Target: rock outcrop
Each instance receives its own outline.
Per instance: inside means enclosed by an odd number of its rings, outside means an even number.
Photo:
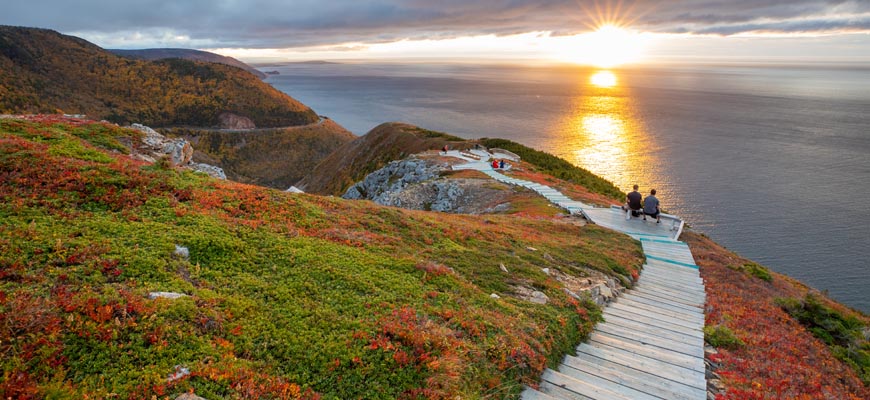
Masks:
[[[401,161],[392,161],[382,168],[370,174],[349,188],[342,197],[346,199],[360,199],[371,200],[379,204],[410,209],[456,213],[474,214],[504,212],[510,208],[508,197],[513,188],[493,182],[489,179],[443,178],[442,173],[451,169],[448,164],[431,159],[417,158],[413,156]]]
[[[226,112],[219,114],[218,118],[222,129],[244,130],[251,129],[257,128],[253,121],[249,118],[231,113]]]
[[[194,150],[190,143],[184,139],[180,138],[168,138],[149,127],[141,124],[134,123],[130,127],[145,134],[139,145],[133,144],[131,151],[131,157],[148,162],[156,162],[165,157],[173,167],[181,167],[205,173],[213,177],[226,180],[226,175],[222,169],[218,167],[206,164],[192,162]]]

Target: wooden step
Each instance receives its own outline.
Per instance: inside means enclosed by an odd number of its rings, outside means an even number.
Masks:
[[[706,382],[704,373],[671,364],[658,360],[644,356],[638,355],[629,351],[595,343],[593,344],[583,343],[576,348],[578,358],[596,357],[631,368],[640,370],[650,374],[674,381],[680,382],[693,387],[705,387]]]
[[[646,290],[639,287],[636,287],[631,290],[630,294],[638,296],[648,297],[648,298],[665,300],[676,303],[684,305],[688,307],[703,309],[705,303],[696,301],[686,300],[658,292]]]
[[[609,307],[602,312],[606,321],[612,318],[615,319],[623,319],[646,325],[648,325],[674,331],[681,332],[685,335],[703,339],[703,333],[700,329],[694,328],[687,328],[686,326],[673,324],[656,318],[653,318],[635,313]]]
[[[569,375],[548,369],[544,373],[543,380],[553,384],[561,386],[570,391],[595,399],[643,400],[660,400],[647,394],[625,386],[622,386],[611,381],[577,370],[572,370],[572,375]]]
[[[637,302],[662,307],[666,307],[675,310],[679,310],[690,313],[699,313],[703,315],[703,310],[699,307],[695,307],[672,301],[662,298],[658,298],[643,296],[636,294],[631,291],[625,291],[618,299],[626,299]]]
[[[666,337],[658,336],[644,332],[630,329],[614,324],[599,324],[595,332],[636,341],[642,344],[656,346],[665,349],[700,358],[704,358],[704,352],[703,347],[695,344],[690,344]]]
[[[671,317],[683,319],[689,322],[694,322],[703,325],[704,321],[704,315],[700,312],[692,312],[679,309],[675,310],[665,305],[653,305],[639,302],[623,297],[619,297],[616,301],[617,303],[636,308],[660,313]]]
[[[641,277],[637,283],[640,285],[646,284],[647,285],[655,285],[669,290],[687,294],[699,298],[707,298],[703,286],[696,284],[683,284],[651,277]]]
[[[629,340],[615,338],[593,332],[590,336],[590,344],[595,345],[615,347],[633,353],[661,361],[666,363],[704,373],[705,371],[705,365],[703,359],[661,349],[657,347],[640,345]]]
[[[597,357],[566,357],[563,361],[560,370],[567,375],[572,376],[571,372],[565,368],[571,368],[606,379],[662,399],[687,400],[701,400],[706,398],[706,392],[704,388],[693,387],[680,382],[668,379]]]
[[[703,347],[703,338],[701,337],[688,335],[681,331],[672,330],[628,320],[624,318],[610,318],[607,322],[596,325],[599,326],[609,326],[616,327],[638,332],[643,332],[647,334],[668,339],[691,346],[699,347]]]
[[[522,393],[520,398],[523,400],[558,400],[558,398],[551,396],[526,386]]]
[[[703,327],[703,322],[688,321],[684,319],[671,317],[656,311],[650,311],[628,306],[618,303],[611,303],[606,311],[609,312],[622,311],[634,315],[642,316],[659,321],[682,327],[686,330],[696,330],[701,331]]]
[[[675,289],[658,285],[654,283],[649,283],[640,281],[635,285],[634,290],[646,290],[667,295],[667,296],[681,299],[687,301],[697,302],[697,303],[701,304],[705,303],[706,295],[699,294],[695,293],[683,292],[678,289]]]
[[[551,369],[546,369],[542,375],[542,380],[540,386],[540,391],[557,398],[562,399],[588,399],[592,400],[603,399],[610,399],[623,400],[627,398],[619,394],[609,391],[565,375]]]

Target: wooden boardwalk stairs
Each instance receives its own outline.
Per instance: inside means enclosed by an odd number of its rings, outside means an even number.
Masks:
[[[599,323],[587,342],[578,345],[575,356],[565,356],[557,370],[548,369],[544,372],[538,389],[526,388],[521,399],[606,399],[629,400],[664,399],[672,400],[707,399],[706,390],[703,335],[705,294],[703,282],[688,246],[677,240],[683,228],[683,220],[666,214],[659,225],[652,219],[645,221],[637,217],[626,220],[626,214],[618,208],[596,208],[574,201],[551,187],[509,177],[493,170],[483,159],[453,168],[458,169],[476,169],[499,181],[529,188],[573,214],[581,213],[592,222],[627,234],[641,241],[646,261],[635,287],[604,308],[605,322]]]

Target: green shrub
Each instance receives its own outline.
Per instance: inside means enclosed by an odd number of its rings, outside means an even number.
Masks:
[[[813,335],[827,344],[837,358],[850,365],[866,384],[870,383],[870,344],[863,335],[865,326],[857,317],[845,315],[827,306],[814,294],[808,293],[804,299],[786,298],[776,298],[776,304],[807,328]]]
[[[744,346],[745,344],[742,340],[737,337],[731,329],[724,325],[717,325],[715,326],[705,326],[704,331],[705,341],[716,348],[720,348],[735,349]]]
[[[481,140],[481,144],[489,148],[501,148],[512,152],[520,156],[523,160],[532,164],[539,168],[540,172],[551,175],[557,178],[583,186],[592,192],[602,194],[617,199],[623,199],[625,194],[610,182],[596,175],[585,169],[575,166],[567,161],[548,153],[532,149],[523,145],[504,139],[493,139],[485,138]]]

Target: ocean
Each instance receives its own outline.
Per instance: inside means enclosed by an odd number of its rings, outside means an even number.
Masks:
[[[850,66],[693,66],[600,70],[577,67],[541,67],[444,64],[302,63],[260,68],[280,72],[266,81],[361,136],[383,121],[401,121],[467,138],[502,137],[557,155],[610,180],[625,192],[636,182],[644,193],[655,187],[665,210],[685,218],[694,230],[705,233],[719,243],[774,270],[792,276],[867,314],[870,310],[870,228],[870,68]]]

